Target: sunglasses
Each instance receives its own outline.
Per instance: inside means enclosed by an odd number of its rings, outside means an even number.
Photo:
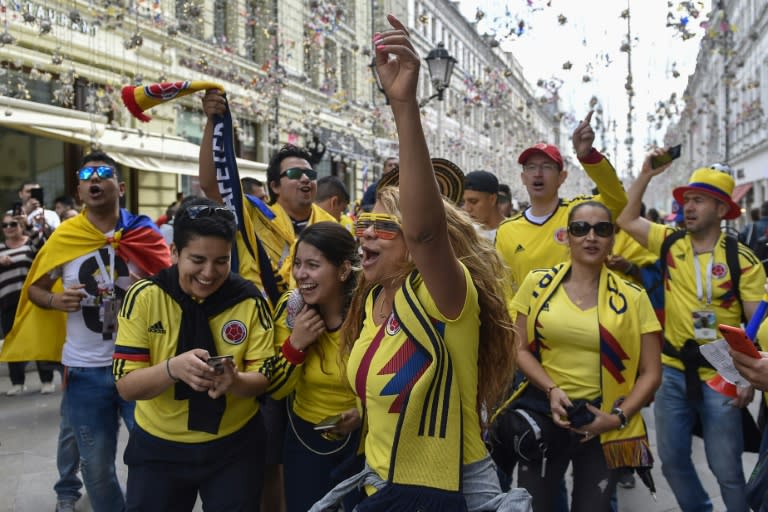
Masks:
[[[603,238],[610,238],[615,232],[614,224],[605,221],[594,224],[590,224],[584,221],[573,221],[568,226],[568,233],[573,236],[578,237],[586,236],[593,228],[596,235]]]
[[[114,177],[115,171],[112,167],[108,166],[86,166],[77,171],[77,175],[78,179],[82,181],[86,181],[92,178],[95,173],[100,179],[109,179]]]
[[[190,219],[194,220],[200,217],[213,216],[221,216],[229,220],[234,220],[235,218],[233,211],[225,207],[213,207],[205,205],[198,205],[194,206],[191,206],[185,209],[186,214]]]
[[[8,228],[17,228],[19,225],[20,224],[16,221],[11,221],[13,222],[6,223],[2,223],[1,225],[3,229]]]
[[[309,180],[313,181],[317,179],[317,173],[315,170],[308,168],[290,168],[280,173],[280,177],[286,177],[292,180],[297,180],[301,179],[302,175],[306,175]]]
[[[400,233],[401,229],[399,220],[394,216],[389,214],[369,213],[361,213],[355,224],[355,233],[358,238],[362,237],[364,233],[369,227],[373,226],[375,236],[384,240],[392,240]]]

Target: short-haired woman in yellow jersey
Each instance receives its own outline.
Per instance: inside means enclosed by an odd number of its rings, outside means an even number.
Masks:
[[[660,326],[645,291],[607,268],[605,263],[612,250],[615,229],[610,212],[603,204],[590,201],[574,206],[568,217],[568,243],[572,259],[550,269],[535,270],[529,273],[512,302],[513,309],[517,311],[518,365],[528,381],[522,392],[530,401],[538,399],[559,429],[555,429],[544,460],[520,464],[517,483],[533,495],[534,510],[552,510],[567,466],[572,462],[574,478],[571,510],[610,510],[610,498],[616,483],[615,469],[622,467],[650,467],[652,458],[640,409],[649,401],[660,382]],[[580,401],[583,407],[573,408]]]
[[[372,212],[360,214],[355,226],[362,250],[362,275],[343,328],[342,353],[346,361],[346,381],[354,390],[363,412],[365,470],[341,484],[310,510],[331,510],[335,499],[347,489],[362,485],[366,496],[358,506],[360,511],[432,511],[497,510],[506,499],[506,510],[529,510],[529,497],[523,490],[501,496],[498,479],[481,436],[481,408],[492,407],[503,393],[514,369],[513,334],[501,287],[502,265],[491,244],[480,240],[468,216],[441,198],[423,132],[416,93],[420,62],[403,25],[393,15],[387,18],[393,29],[374,36],[377,69],[392,108],[400,142],[399,192],[395,187],[377,187],[377,200]]]
[[[231,271],[231,251],[237,229],[233,212],[208,199],[196,198],[182,203],[175,218],[172,254],[174,265],[149,278],[138,281],[127,291],[118,317],[119,327],[113,359],[113,372],[119,394],[126,400],[136,400],[135,425],[131,431],[124,458],[128,468],[126,511],[192,511],[199,493],[204,510],[258,510],[264,464],[266,435],[256,396],[262,395],[270,384],[261,367],[274,355],[272,321],[268,305],[255,285]]]
[[[357,247],[354,238],[342,225],[335,222],[319,222],[304,229],[297,240],[292,272],[298,287],[283,295],[277,305],[275,317],[275,342],[277,353],[271,375],[270,391],[275,398],[291,397],[286,403],[289,409],[283,456],[285,493],[288,512],[304,512],[350,472],[359,471],[361,465],[355,462],[359,439],[360,416],[357,411],[355,397],[350,387],[343,382],[339,365],[339,349],[340,331],[356,282]],[[355,500],[351,498],[344,503],[350,511]],[[326,428],[315,430],[324,424]]]

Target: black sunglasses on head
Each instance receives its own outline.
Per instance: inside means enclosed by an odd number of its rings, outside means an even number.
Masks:
[[[611,237],[616,231],[613,223],[605,221],[596,223],[594,225],[584,221],[573,221],[568,226],[568,233],[573,236],[578,237],[586,236],[590,230],[594,229],[596,235],[605,238]]]
[[[199,217],[212,216],[222,216],[230,220],[234,220],[235,218],[233,211],[225,207],[213,207],[205,205],[198,205],[194,206],[191,206],[185,209],[186,214],[190,219],[194,220]]]

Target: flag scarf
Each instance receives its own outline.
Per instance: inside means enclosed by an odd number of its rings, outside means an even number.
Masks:
[[[87,218],[85,211],[59,226],[43,246],[33,262],[23,286],[12,330],[6,336],[0,357],[0,361],[31,361],[36,360],[59,361],[66,334],[66,313],[60,310],[40,308],[28,299],[28,287],[53,270],[79,257],[99,249],[110,243],[120,258],[137,266],[143,274],[152,275],[171,264],[169,251],[162,235],[152,221],[146,216],[133,214],[122,208],[113,235],[108,237],[94,226]]]
[[[261,242],[256,235],[251,217],[246,214],[246,197],[242,191],[234,146],[233,123],[228,103],[223,116],[215,116],[212,140],[212,151],[218,187],[223,203],[235,213],[238,229],[235,243],[232,250],[232,270],[255,284],[267,296],[273,308],[279,299],[280,294],[268,255]],[[197,92],[212,89],[224,91],[223,85],[214,82],[200,81],[178,81],[180,82],[151,84],[143,87],[125,86],[122,90],[123,103],[134,116],[145,122],[151,119],[144,111],[162,103]],[[269,213],[269,208],[262,203],[265,210]]]

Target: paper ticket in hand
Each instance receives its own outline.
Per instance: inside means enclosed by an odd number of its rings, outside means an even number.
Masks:
[[[748,381],[742,377],[735,367],[732,358],[729,353],[729,345],[723,338],[718,340],[708,343],[699,347],[701,353],[705,358],[725,380],[740,387],[745,387],[750,385]]]

